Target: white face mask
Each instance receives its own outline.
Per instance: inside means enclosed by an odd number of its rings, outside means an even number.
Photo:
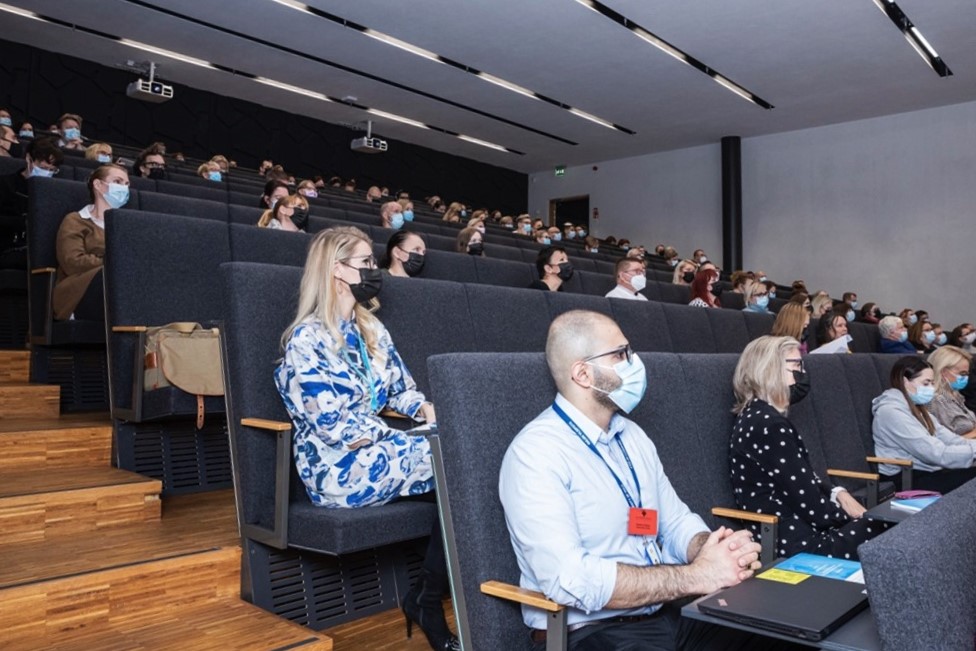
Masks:
[[[976,339],[976,332],[971,332],[961,338],[963,342],[968,345],[972,344]]]
[[[642,291],[646,286],[646,276],[643,274],[639,274],[632,277],[631,284],[635,291]]]

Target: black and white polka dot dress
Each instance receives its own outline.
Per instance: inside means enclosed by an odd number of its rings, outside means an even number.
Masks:
[[[806,552],[841,558],[857,559],[857,545],[884,531],[883,523],[862,518],[855,521],[830,501],[831,486],[823,482],[811,467],[808,452],[799,434],[788,419],[767,403],[758,399],[752,401],[739,415],[733,428],[730,453],[730,468],[732,484],[737,504],[741,509],[780,516],[776,547],[777,557]],[[759,523],[748,523],[756,538],[760,539]]]

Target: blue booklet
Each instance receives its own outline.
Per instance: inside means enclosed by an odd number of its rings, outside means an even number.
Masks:
[[[777,564],[776,569],[785,570],[799,573],[860,583],[864,582],[860,562],[844,559],[833,558],[807,553],[799,553]]]
[[[896,498],[891,500],[891,507],[897,509],[913,512],[917,512],[937,501],[941,496],[930,496],[926,497],[920,497],[908,499],[898,499]]]

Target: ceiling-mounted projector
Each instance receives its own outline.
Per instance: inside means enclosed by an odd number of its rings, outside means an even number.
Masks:
[[[155,79],[155,74],[156,64],[149,61],[149,79],[139,79],[130,83],[127,87],[126,92],[127,96],[138,100],[156,103],[166,102],[174,97],[174,90],[172,86],[163,83]]]
[[[364,137],[353,139],[350,146],[353,151],[364,153],[381,153],[387,151],[388,145],[386,141],[382,139],[371,137],[371,121],[367,121],[367,135]]]

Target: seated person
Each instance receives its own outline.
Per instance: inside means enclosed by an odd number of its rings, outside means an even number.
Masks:
[[[805,355],[809,352],[807,342],[809,334],[810,314],[801,304],[790,302],[781,308],[774,323],[770,335],[780,337],[791,337],[799,342],[799,350],[801,355]]]
[[[691,260],[686,259],[679,262],[674,268],[672,280],[673,284],[690,286],[694,279],[699,266]]]
[[[412,277],[417,275],[422,271],[425,261],[426,249],[424,241],[418,234],[402,229],[393,234],[388,241],[384,258],[381,262],[381,268],[387,271],[391,276],[406,277]]]
[[[644,250],[640,247],[629,247],[626,251],[625,257],[636,260],[643,261],[644,257]]]
[[[562,284],[572,278],[574,271],[565,249],[557,244],[539,250],[535,263],[539,278],[530,284],[529,288],[551,291],[562,291]]]
[[[862,308],[860,314],[860,321],[864,323],[875,324],[879,323],[883,316],[876,303],[868,302]]]
[[[880,352],[892,354],[916,354],[915,348],[907,341],[908,337],[908,333],[902,318],[894,316],[886,316],[878,324],[880,339]]]
[[[197,173],[198,177],[215,182],[219,182],[223,180],[223,176],[219,164],[212,160],[202,163],[197,169]]]
[[[924,320],[919,320],[915,324],[908,328],[908,341],[918,353],[925,355],[935,350],[934,344],[936,336],[932,324]]]
[[[664,259],[672,268],[677,266],[680,261],[677,251],[673,247],[669,246],[665,250]],[[692,260],[696,265],[699,264],[695,258],[692,258]]]
[[[133,164],[131,172],[134,176],[160,180],[164,180],[167,178],[166,171],[166,162],[161,149],[156,142],[140,152]]]
[[[545,226],[542,219],[537,218],[532,220],[532,231],[535,232],[541,230],[545,230]]]
[[[576,239],[584,242],[584,249],[587,253],[594,254],[598,253],[599,249],[599,241],[595,236],[582,235],[579,233],[586,232],[579,229],[577,229],[577,237]]]
[[[399,229],[402,228],[405,220],[402,207],[398,201],[388,201],[382,204],[380,212],[381,221],[380,225],[385,228]]]
[[[929,413],[927,406],[935,396],[934,375],[931,363],[916,355],[899,358],[891,370],[889,388],[873,400],[872,407],[873,416],[872,429],[876,456],[913,460],[912,488],[937,491],[946,493],[976,477],[976,441],[958,436],[946,428]],[[879,472],[901,488],[900,467],[880,463]]]
[[[532,228],[531,219],[528,215],[522,215],[517,218],[516,225],[514,232],[514,235],[531,236],[533,232]]]
[[[215,163],[218,167],[218,171],[222,172],[222,175],[227,173],[231,167],[231,163],[224,155],[218,154],[212,157],[209,161]]]
[[[26,145],[24,156],[26,164],[24,169],[0,177],[0,268],[11,269],[27,269],[27,257],[26,220],[27,216],[29,187],[27,181],[31,176],[51,177],[57,174],[64,158],[64,154],[57,146],[54,138],[36,138]]]
[[[366,201],[371,203],[382,200],[382,196],[380,190],[378,186],[373,185],[368,188],[366,195]]]
[[[928,312],[924,310],[916,310],[915,313],[917,320],[925,322],[930,321],[930,318]]]
[[[935,383],[935,395],[928,407],[931,415],[950,431],[959,436],[969,439],[976,439],[976,414],[966,406],[964,397],[960,392],[968,388],[973,356],[958,347],[946,345],[929,355],[928,362],[932,364]]]
[[[571,240],[576,238],[576,233],[574,225],[570,222],[565,222],[563,225],[563,235],[564,239]]]
[[[290,194],[288,186],[284,182],[276,180],[269,180],[265,185],[263,193],[260,197],[258,207],[265,209],[273,209],[276,202]]]
[[[65,113],[57,120],[57,127],[60,138],[57,145],[63,149],[82,150],[85,148],[84,141],[81,132],[82,123],[83,121],[81,116],[75,114]]]
[[[309,179],[305,179],[297,185],[297,193],[307,198],[318,198],[318,190],[313,180]]]
[[[775,299],[777,287],[774,281],[768,280],[763,281],[763,283],[766,287],[770,300]]]
[[[294,232],[304,231],[307,225],[309,212],[307,200],[301,194],[285,195],[282,199],[274,201],[274,207],[264,211],[257,223],[257,227]]]
[[[961,348],[972,355],[973,352],[973,344],[976,339],[976,328],[970,323],[963,323],[953,329],[950,334],[948,340],[948,344]]]
[[[791,288],[794,293],[799,292],[809,295],[810,293],[805,284],[804,280],[796,280],[791,284]]]
[[[425,436],[390,428],[379,415],[386,406],[413,419],[432,424],[436,421],[434,407],[417,388],[384,325],[374,316],[383,275],[376,268],[369,237],[354,227],[327,229],[317,234],[310,245],[299,297],[299,312],[282,336],[284,355],[275,373],[276,384],[293,423],[294,457],[299,476],[313,505],[325,508],[364,508],[388,503],[400,498],[432,493],[434,485],[430,447]],[[448,584],[440,531],[436,518],[420,578],[402,602],[410,633],[411,621],[419,624],[433,649],[459,649],[459,643],[449,630],[443,612],[442,595]]]
[[[551,242],[558,242],[562,240],[562,231],[556,226],[552,226],[547,229],[548,234]]]
[[[803,292],[798,292],[794,291],[789,299],[791,303],[795,303],[800,305],[812,315],[813,310],[811,301],[809,295]]]
[[[715,308],[722,307],[717,293],[719,290],[714,286],[719,278],[718,272],[712,269],[702,269],[697,272],[694,280],[691,285],[691,294],[692,298],[688,305],[695,307]]]
[[[13,124],[12,116],[8,109],[0,106],[0,126],[4,126],[12,128]]]
[[[809,380],[805,372],[797,340],[790,337],[762,336],[748,344],[741,356],[733,376],[733,386],[736,402],[733,411],[738,415],[732,431],[730,457],[731,479],[737,505],[743,510],[779,516],[779,538],[775,544],[776,556],[789,556],[802,552],[857,560],[857,546],[885,530],[881,523],[861,518],[866,509],[842,487],[833,487],[819,477],[811,464],[808,451],[800,434],[788,418],[789,407],[803,399],[809,390]],[[753,533],[761,540],[760,523],[749,523]]]
[[[732,273],[730,279],[732,286],[732,293],[742,294],[746,283],[755,280],[753,273],[741,270],[737,270]]]
[[[64,320],[74,317],[78,319],[104,321],[104,299],[102,273],[105,245],[104,227],[107,210],[123,207],[129,199],[129,178],[124,168],[113,163],[96,168],[91,174],[87,183],[91,204],[65,216],[58,231],[56,243],[58,265],[57,276],[52,299],[55,319]]]
[[[456,251],[462,253],[466,253],[470,255],[484,257],[484,236],[478,229],[469,227],[461,230],[456,239]]]
[[[412,201],[408,199],[401,199],[397,201],[401,206],[403,214],[403,218],[405,222],[412,222],[414,218],[414,205]]]
[[[545,246],[549,246],[552,242],[547,229],[539,229],[534,232],[533,237],[535,242],[541,244]]]
[[[693,252],[692,259],[701,264],[703,264],[709,261],[708,257],[702,249],[697,249]]]
[[[458,223],[461,219],[461,214],[464,208],[463,204],[456,202],[451,202],[444,213],[442,219],[447,222],[452,223]]]
[[[546,360],[558,391],[554,403],[520,431],[508,448],[501,465],[498,491],[521,575],[519,586],[544,593],[549,599],[568,607],[568,648],[572,651],[615,649],[684,649],[684,639],[695,635],[703,646],[714,641],[717,649],[753,648],[735,631],[710,627],[680,616],[679,606],[668,602],[734,585],[750,577],[757,568],[759,547],[747,531],[734,532],[724,526],[711,533],[703,520],[684,504],[668,480],[652,439],[627,416],[641,401],[648,381],[643,364],[611,318],[591,311],[573,310],[557,316],[550,325],[546,347]],[[538,650],[545,639],[547,613],[525,605],[521,612]],[[655,534],[645,535],[628,531],[629,514],[653,508],[659,516]]]
[[[857,293],[853,292],[845,292],[842,296],[842,301],[850,305],[852,309],[856,310],[858,305]]]
[[[22,140],[29,140],[34,138],[34,129],[31,122],[24,121],[21,125],[18,132],[18,137]]]
[[[942,326],[938,323],[932,323],[933,331],[935,334],[935,338],[933,345],[937,348],[944,346],[948,343],[948,335],[944,331]]]
[[[769,295],[765,283],[748,279],[743,285],[742,293],[745,304],[743,311],[764,314],[773,314],[768,308],[769,300]]]
[[[819,319],[816,336],[818,346],[822,346],[835,340],[844,337],[848,336],[848,322],[845,313],[838,311],[831,311]]]
[[[88,146],[85,150],[85,159],[90,160],[97,161],[103,164],[107,164],[112,162],[112,156],[113,152],[112,147],[107,143],[99,142]]]
[[[815,318],[821,318],[828,314],[833,308],[833,301],[829,296],[819,293],[811,300],[812,310],[812,316]]]
[[[513,216],[507,215],[500,218],[499,223],[503,228],[514,231],[515,227]]]
[[[908,328],[917,323],[919,319],[915,311],[909,308],[905,308],[899,313],[899,317],[903,320],[905,327]]]
[[[640,293],[646,286],[646,273],[644,265],[641,261],[625,257],[616,261],[615,270],[616,286],[605,295],[608,298],[617,298],[647,301],[646,297]]]

